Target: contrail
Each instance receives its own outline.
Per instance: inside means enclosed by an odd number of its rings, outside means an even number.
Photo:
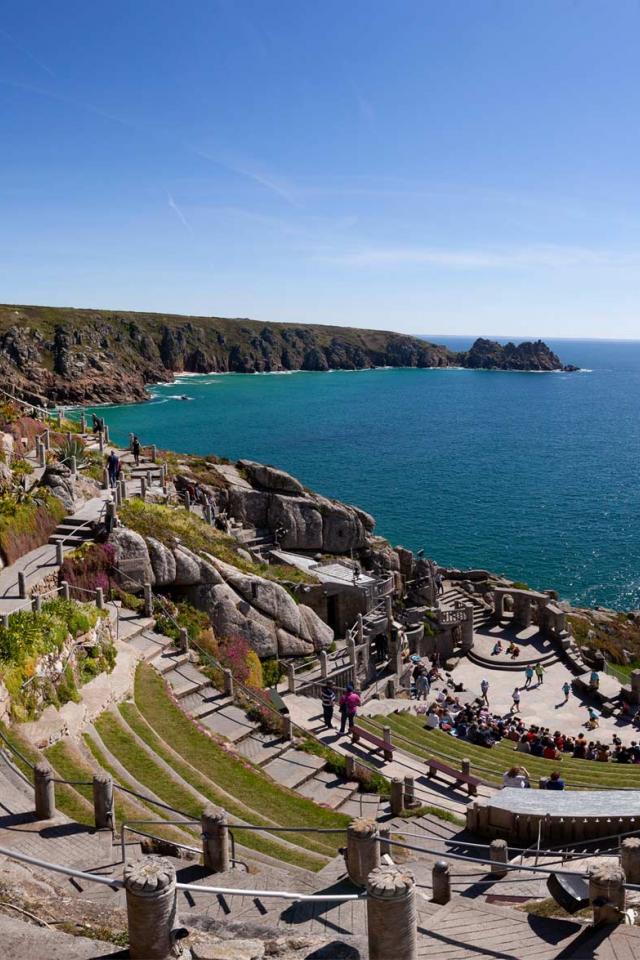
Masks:
[[[185,227],[189,230],[191,230],[191,226],[184,214],[180,208],[176,203],[171,193],[167,192],[168,205],[176,214]]]
[[[23,46],[9,33],[4,29],[0,27],[0,34],[12,44],[17,50],[50,75],[51,77],[56,78],[56,74],[43,62],[36,57],[31,51]]]

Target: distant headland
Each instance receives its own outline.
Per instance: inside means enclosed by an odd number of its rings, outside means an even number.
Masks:
[[[393,332],[334,326],[260,322],[256,320],[37,306],[0,305],[0,374],[34,402],[86,403],[143,401],[148,398],[147,384],[171,381],[178,373],[257,373],[296,370],[317,371],[397,367],[431,368],[462,367],[473,369],[531,371],[572,371],[578,368],[564,364],[543,341],[503,345],[480,337],[468,351],[456,352],[418,338]]]

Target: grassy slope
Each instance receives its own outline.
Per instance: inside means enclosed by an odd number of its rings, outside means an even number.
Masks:
[[[22,318],[38,328],[48,337],[52,337],[58,324],[63,323],[73,329],[86,330],[87,326],[96,322],[111,325],[115,331],[119,326],[126,330],[133,321],[142,331],[156,338],[159,326],[163,325],[175,330],[191,325],[203,329],[206,335],[215,336],[219,333],[223,335],[227,346],[246,343],[266,329],[276,333],[299,328],[313,334],[320,346],[328,345],[334,337],[365,349],[383,350],[389,337],[399,337],[425,345],[425,341],[388,331],[315,324],[291,324],[247,319],[115,310],[0,304],[0,333],[15,324]]]
[[[460,741],[445,732],[426,730],[422,719],[406,714],[389,714],[383,720],[398,736],[396,742],[399,748],[425,759],[431,757],[458,762],[465,757],[471,760],[472,772],[486,779],[499,782],[504,772],[514,764],[524,765],[536,782],[539,777],[548,776],[554,770],[560,771],[568,787],[588,787],[593,789],[640,788],[640,765],[628,765],[575,759],[565,754],[560,761],[552,761],[516,752],[512,741],[504,740],[489,749],[473,745],[466,741]],[[380,734],[382,725],[379,721],[361,717],[359,722]],[[413,744],[400,740],[400,735],[409,739]]]

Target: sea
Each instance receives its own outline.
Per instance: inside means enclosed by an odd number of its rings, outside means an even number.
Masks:
[[[147,403],[98,408],[116,441],[124,443],[133,431],[145,442],[187,453],[253,459],[281,467],[324,495],[356,504],[376,517],[378,533],[397,545],[420,549],[443,565],[489,569],[541,589],[552,588],[571,602],[587,606],[604,605],[626,610],[640,607],[640,341],[547,340],[563,361],[581,367],[580,373],[530,373],[473,371],[461,369],[379,369],[354,372],[184,375],[171,384],[151,387],[152,399]],[[475,339],[432,335],[426,338],[461,351]]]

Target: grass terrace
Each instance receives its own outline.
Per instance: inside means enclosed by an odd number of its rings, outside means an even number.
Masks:
[[[147,664],[139,664],[136,675],[134,702],[121,704],[118,711],[103,713],[94,724],[108,751],[146,788],[162,801],[199,820],[204,799],[227,810],[231,818],[260,826],[299,826],[344,829],[349,821],[348,817],[317,805],[274,782],[258,768],[231,752],[228,746],[217,742],[197,727],[172,700],[161,677]],[[344,842],[344,834],[294,833],[282,836],[253,831],[244,832],[237,828],[237,840],[245,846],[283,861],[314,871],[322,868]],[[95,744],[91,748],[95,756]]]
[[[515,764],[525,766],[532,778],[532,786],[537,786],[538,777],[548,777],[553,770],[560,771],[568,789],[582,788],[597,789],[620,789],[627,788],[640,789],[640,765],[609,763],[575,759],[569,754],[564,754],[561,760],[552,761],[517,752],[513,741],[504,739],[491,748],[484,748],[456,738],[441,730],[426,730],[423,719],[410,714],[392,713],[383,718],[359,717],[358,723],[381,737],[383,725],[388,725],[392,731],[392,738],[399,749],[426,760],[433,758],[453,763],[456,767],[463,758],[470,758],[472,773],[493,783],[501,783],[503,773]]]

